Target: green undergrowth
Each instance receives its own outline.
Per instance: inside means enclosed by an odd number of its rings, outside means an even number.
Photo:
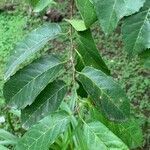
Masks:
[[[3,81],[3,77],[4,67],[7,60],[8,56],[10,52],[14,47],[15,43],[22,38],[25,32],[23,28],[24,28],[25,21],[26,21],[24,16],[19,14],[19,12],[15,12],[17,13],[1,13],[0,16],[0,103],[3,103],[2,92]]]
[[[138,119],[139,123],[143,129],[144,137],[144,144],[146,144],[145,148],[146,147],[150,144],[149,142],[150,134],[150,118],[149,120],[150,112],[150,106],[149,101],[150,95],[149,91],[150,81],[150,70],[144,68],[138,57],[132,57],[134,58],[129,57],[123,48],[122,38],[121,37],[117,32],[111,35],[107,38],[108,37],[105,37],[103,33],[99,31],[93,31],[95,37],[99,37],[101,38],[96,38],[96,41],[101,52],[111,71],[112,76],[117,80],[124,89],[126,92],[131,102],[132,107],[131,105],[132,110],[131,113]]]

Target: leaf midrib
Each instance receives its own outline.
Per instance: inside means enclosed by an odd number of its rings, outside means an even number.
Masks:
[[[41,134],[38,138],[34,140],[32,144],[29,146],[25,144],[28,148],[26,149],[28,150],[35,144],[33,143],[37,143],[37,142],[41,137],[52,129],[54,128],[59,124],[65,120],[67,121],[67,118],[70,118],[67,116],[63,119],[58,121],[51,127],[47,129],[48,130],[42,133],[44,134]],[[33,137],[33,139],[34,139],[34,138]]]
[[[11,99],[13,100],[20,92],[22,92],[23,89],[28,85],[39,77],[43,74],[44,74],[49,71],[49,70],[54,68],[58,66],[63,64],[63,62],[62,62],[60,63],[59,63],[56,65],[50,68],[49,68],[34,78],[31,79],[33,80],[31,80],[20,89]]]
[[[125,115],[124,114],[121,109],[117,108],[119,107],[117,106],[113,103],[112,99],[106,92],[102,90],[104,88],[97,88],[100,89],[102,93],[108,97],[109,100],[110,98],[110,102],[121,112],[122,112],[123,116],[125,116],[125,119],[126,117],[126,115]],[[86,77],[90,80],[91,80],[93,84],[97,87],[99,86],[94,82],[94,81],[84,74],[80,72],[79,74],[81,74]]]
[[[19,66],[19,65],[17,65],[19,61],[20,62],[20,60],[22,60],[21,62],[23,62],[24,59],[24,57],[27,54],[28,57],[31,54],[35,51],[31,50],[31,49],[33,49],[33,47],[34,47],[34,49],[35,49],[44,43],[42,42],[49,37],[43,38],[41,41],[39,41],[40,44],[36,44],[36,46],[34,46],[27,50],[22,55],[20,55],[20,57],[17,58],[11,65],[11,66],[9,67],[10,69],[8,69],[8,71],[6,72],[6,74],[10,74],[6,76],[9,76],[16,68],[12,69],[13,67],[12,66],[16,66],[16,65]],[[9,71],[10,73],[8,73]],[[38,50],[35,50],[38,51]],[[28,51],[28,50],[30,50]],[[41,43],[42,43],[42,44]],[[7,77],[6,77],[7,78]]]
[[[147,11],[146,9],[147,13],[145,17],[143,22],[142,20],[143,24],[140,29],[137,36],[135,43],[133,47],[134,51],[136,49],[136,45],[140,37],[141,33],[146,21],[147,21],[147,18],[150,12],[150,7]],[[140,12],[143,13],[145,11]]]
[[[27,121],[26,120],[23,124],[25,125],[28,121],[29,119],[30,121],[30,119],[42,106],[48,101],[55,95],[59,93],[60,91],[66,87],[68,87],[66,85],[62,87],[57,91],[57,92],[52,94],[51,97],[50,97],[43,103],[32,113],[30,114]]]
[[[6,79],[9,77],[16,68],[17,67],[13,68],[13,66],[17,66],[15,65],[20,66],[16,64],[19,64],[17,63],[21,61],[19,60],[22,60],[21,63],[24,61],[24,57],[27,53],[27,57],[28,56],[34,52],[32,49],[36,49],[38,50],[35,50],[35,52],[39,50],[37,48],[39,47],[42,48],[39,46],[42,46],[44,41],[49,39],[49,35],[43,38],[41,39],[43,40],[38,41],[38,43],[24,51],[11,65],[5,74],[6,74]],[[48,27],[48,25],[44,25],[47,27]],[[55,38],[56,34],[55,35],[53,38]],[[34,34],[39,35],[37,33]],[[21,45],[23,44],[25,43],[21,43]],[[41,33],[40,35],[42,35]],[[35,31],[36,33],[36,30]]]

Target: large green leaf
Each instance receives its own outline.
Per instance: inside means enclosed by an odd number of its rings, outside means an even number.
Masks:
[[[97,15],[98,19],[103,31],[107,34],[111,33],[117,26],[118,23],[120,19],[126,16],[130,15],[138,11],[143,5],[145,1],[146,0],[135,0],[137,1],[129,0],[93,0]]]
[[[61,31],[60,26],[58,24],[52,23],[46,23],[46,24],[28,34],[24,40],[18,44],[12,53],[12,54],[9,61],[8,62],[6,69],[5,75],[5,79],[8,79],[20,65],[21,64],[26,60],[33,54],[38,51],[50,40],[54,39]]]
[[[128,150],[128,147],[112,132],[104,125],[101,123],[97,121],[89,123],[85,123],[83,129],[85,141],[86,141],[88,149],[86,150],[107,150],[111,149],[120,150]]]
[[[125,44],[125,48],[130,55],[131,53],[131,55],[139,53],[148,48],[150,48],[150,1],[148,0],[147,1],[144,6],[142,10],[138,13],[129,17],[126,19],[125,20],[122,28],[123,40]]]
[[[23,127],[27,128],[31,126],[49,114],[57,110],[61,103],[67,91],[67,87],[65,83],[62,81],[55,81],[51,83],[40,93],[40,94],[36,99],[32,105],[30,106],[28,106],[22,111],[21,116],[22,121],[23,125]]]
[[[134,149],[138,147],[142,146],[143,140],[142,131],[139,125],[135,119],[134,118],[130,118],[129,120],[125,122],[118,123],[114,122],[116,123],[109,121],[106,117],[105,119],[105,115],[104,117],[101,112],[94,108],[93,107],[91,111],[90,109],[92,119],[97,120],[98,120],[104,124],[108,128],[117,136],[131,149]]]
[[[64,62],[60,61],[59,59],[55,57],[50,55],[51,56],[46,56],[39,59],[35,61],[21,70],[19,71],[6,82],[3,90],[4,96],[8,105],[17,108],[24,108],[28,105],[31,105],[32,103],[39,94],[46,86],[49,82],[54,80],[57,77],[63,72],[63,68]]]
[[[103,60],[100,55],[99,51],[96,46],[95,44],[90,30],[85,30],[87,31],[79,32],[78,33],[78,46],[77,51],[78,59],[79,59],[77,63],[76,69],[80,71],[81,70],[82,70],[84,65],[87,66],[92,66],[96,68],[101,70],[107,74],[110,74],[110,72],[108,68]],[[78,67],[78,62],[82,62],[84,64],[80,67],[79,65]],[[82,61],[79,61],[80,60]]]
[[[124,120],[128,118],[130,114],[130,105],[129,100],[126,95],[124,91],[120,88],[119,84],[118,84],[110,77],[103,73],[103,72],[92,67],[85,67],[82,72],[79,73],[79,78],[78,76],[79,81],[83,84],[83,86],[88,93],[91,97],[95,104],[99,109],[101,108],[103,112],[106,116],[108,118],[111,120],[114,120],[119,121]]]
[[[94,7],[90,1],[88,0],[76,0],[76,4],[84,21],[85,23],[85,25],[88,29],[97,19],[96,14],[94,8]]]
[[[48,150],[50,145],[54,142],[56,138],[66,130],[68,125],[70,121],[70,116],[64,113],[65,112],[61,112],[59,113],[53,114],[48,116],[43,119],[37,124],[32,127],[31,128],[30,130],[26,132],[24,136],[21,138],[16,147],[16,150]]]

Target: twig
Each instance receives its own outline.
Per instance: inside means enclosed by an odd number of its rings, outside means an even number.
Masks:
[[[70,47],[71,52],[70,57],[72,68],[72,84],[76,83],[75,82],[75,72],[74,59],[74,48],[72,36],[73,34],[73,28],[71,24],[70,27],[70,37],[71,49]],[[74,0],[71,0],[71,20],[73,18],[74,8]]]

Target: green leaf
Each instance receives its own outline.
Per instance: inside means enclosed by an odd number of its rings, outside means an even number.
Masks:
[[[0,150],[10,150],[2,145],[0,145]]]
[[[9,61],[8,62],[6,69],[5,75],[5,79],[7,79],[13,74],[15,70],[17,70],[20,65],[32,55],[37,52],[42,48],[43,48],[46,43],[50,40],[54,39],[61,31],[61,30],[59,25],[54,23],[47,23],[42,26],[28,34],[24,40],[17,45],[12,54]]]
[[[83,129],[85,140],[87,144],[88,149],[86,150],[106,150],[110,149],[121,150],[129,150],[127,146],[112,132],[104,125],[101,123],[97,121],[89,123],[85,123]]]
[[[110,72],[108,68],[100,55],[99,51],[96,46],[95,44],[90,30],[85,30],[87,31],[79,32],[78,33],[78,45],[77,52],[80,62],[82,62],[82,64],[81,68],[77,67],[79,68],[76,67],[77,70],[80,71],[83,69],[82,65],[88,66],[92,66],[96,68],[101,70],[107,74],[110,74]]]
[[[116,123],[110,121],[102,115],[103,114],[94,108],[92,108],[91,115],[92,119],[97,120],[98,120],[106,126],[127,145],[130,149],[134,149],[138,147],[142,146],[143,140],[143,138],[142,131],[137,122],[134,118],[130,118],[129,120],[125,122],[118,123],[114,122]]]
[[[6,82],[3,90],[4,96],[8,105],[15,108],[24,108],[28,105],[31,105],[32,103],[39,94],[47,85],[51,80],[51,82],[63,72],[64,66],[63,68],[64,63],[57,58],[53,56],[49,55],[51,56],[46,56],[39,59],[30,64],[21,70],[19,71]]]
[[[150,48],[150,2],[148,2],[150,0],[147,0],[147,2],[142,10],[138,13],[129,17],[126,19],[125,20],[122,29],[123,39],[125,46],[126,51],[131,55],[137,54],[142,52],[144,50],[148,48]]]
[[[84,88],[83,89],[83,84],[82,86],[81,82],[78,82],[79,88],[77,89],[77,93],[80,97],[85,98],[89,97],[88,96],[88,95]]]
[[[66,21],[70,23],[74,28],[76,31],[83,31],[87,29],[83,20],[79,20],[75,19],[77,20],[73,19],[72,20],[66,19]]]
[[[39,0],[39,1],[36,5],[34,9],[34,12],[39,12],[46,8],[48,6],[54,4],[54,1],[52,0]]]
[[[31,128],[30,130],[26,132],[22,138],[21,138],[16,147],[16,150],[48,150],[50,145],[54,143],[55,139],[66,130],[68,125],[70,121],[70,116],[63,112],[59,112],[61,113],[56,113],[48,116],[43,119],[37,124],[32,127]]]
[[[115,125],[118,127],[116,129],[115,127],[114,134],[116,131],[116,135],[121,138],[123,142],[127,144],[130,149],[134,149],[138,147],[142,146],[143,142],[143,138],[142,131],[139,126],[137,122],[136,123],[135,119],[130,119],[130,120],[124,123],[119,124]]]
[[[18,142],[18,138],[14,135],[9,132],[2,129],[0,129],[0,139],[2,139],[6,141],[11,143],[12,144],[16,144]]]
[[[125,16],[128,16],[138,11],[143,5],[145,1],[146,0],[135,0],[137,1],[129,0],[108,0],[93,0],[93,1],[97,15],[99,22],[103,31],[107,34],[111,33],[117,26],[118,23],[120,19],[121,19]]]
[[[57,110],[61,103],[67,91],[67,85],[62,81],[55,81],[51,83],[50,83],[40,94],[36,99],[32,105],[31,106],[27,106],[22,112],[21,116],[23,127],[26,128],[30,127],[40,120],[45,117],[49,114],[52,113]]]
[[[27,0],[32,6],[36,6],[36,4],[40,1],[38,0]]]
[[[85,67],[81,73],[79,73],[79,78],[78,76],[79,81],[83,84],[83,86],[88,93],[91,97],[95,104],[97,108],[102,109],[102,111],[106,116],[108,119],[113,120],[120,121],[124,120],[128,118],[130,114],[130,105],[129,100],[126,95],[125,93],[115,81],[109,76],[108,76],[101,71],[96,69],[92,67]]]
[[[0,140],[0,145],[6,145],[7,146],[12,145],[16,145],[18,143],[11,140]]]
[[[140,60],[142,64],[143,64],[146,69],[150,69],[150,49],[148,50],[146,50],[139,54],[141,60]]]
[[[76,3],[77,7],[79,10],[83,20],[84,20],[85,24],[85,25],[88,29],[97,19],[96,14],[94,8],[94,7],[90,1],[88,0],[76,0]]]

